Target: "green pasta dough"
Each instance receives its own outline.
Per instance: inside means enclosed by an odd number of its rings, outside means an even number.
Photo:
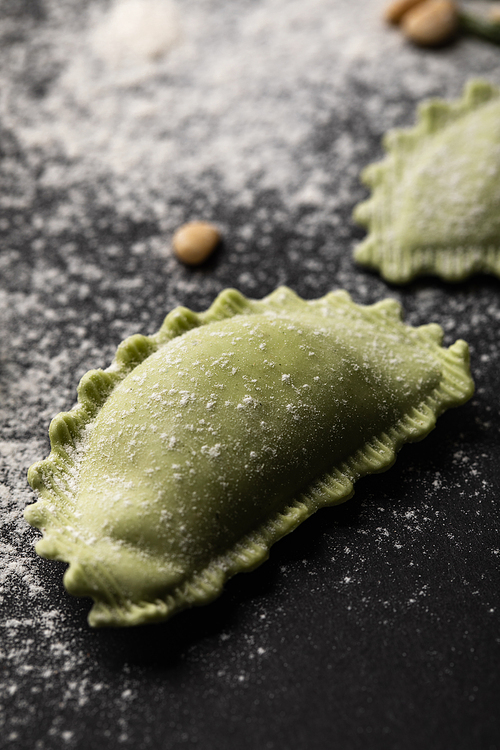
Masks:
[[[387,153],[385,160],[369,166],[362,174],[362,180],[372,189],[372,197],[355,208],[354,218],[369,229],[368,237],[355,249],[354,257],[359,263],[378,270],[385,279],[394,283],[405,283],[420,275],[431,274],[448,281],[460,281],[472,274],[480,272],[500,276],[500,89],[480,80],[468,84],[461,99],[450,104],[440,100],[429,100],[420,107],[417,125],[412,129],[388,131],[384,143]]]
[[[448,349],[441,348],[442,330],[435,324],[414,328],[402,324],[399,304],[391,299],[366,307],[355,304],[345,292],[334,292],[318,300],[304,301],[287,288],[280,288],[261,301],[249,300],[235,290],[225,290],[206,312],[198,314],[179,307],[169,314],[158,333],[151,336],[135,335],[122,343],[110,368],[88,372],[79,385],[77,407],[56,417],[50,425],[51,456],[31,467],[28,477],[40,500],[26,509],[26,519],[44,533],[36,548],[40,555],[70,563],[63,580],[69,592],[95,599],[89,618],[90,625],[132,625],[161,620],[186,607],[207,603],[219,595],[228,576],[255,568],[268,557],[270,546],[321,507],[346,501],[353,493],[353,483],[362,475],[388,469],[402,443],[421,439],[433,428],[437,416],[447,408],[465,402],[473,392],[466,342],[458,341]]]

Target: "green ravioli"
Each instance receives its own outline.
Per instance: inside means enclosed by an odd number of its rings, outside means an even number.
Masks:
[[[483,272],[500,276],[500,89],[480,80],[468,84],[461,99],[452,103],[436,100],[428,101],[420,107],[417,125],[412,129],[388,131],[384,143],[387,155],[383,161],[369,166],[362,174],[362,179],[372,190],[372,197],[355,208],[354,218],[369,229],[368,237],[355,249],[354,257],[359,263],[379,270],[387,281],[404,284],[419,275],[428,274],[436,275],[448,281],[459,281],[474,273]]]
[[[319,508],[343,502],[353,495],[353,482],[362,475],[388,469],[402,443],[420,439],[434,427],[436,417],[447,408],[465,402],[473,393],[466,342],[458,341],[448,349],[441,348],[442,330],[434,324],[414,329],[402,323],[399,304],[390,299],[368,307],[356,305],[345,292],[335,292],[308,302],[282,287],[261,301],[249,300],[233,289],[225,290],[205,313],[197,314],[181,307],[170,313],[156,335],[135,335],[122,343],[110,368],[86,373],[79,386],[77,407],[51,421],[51,456],[29,468],[29,481],[41,499],[25,510],[27,521],[44,532],[37,546],[38,554],[70,563],[63,580],[70,593],[92,597],[95,602],[89,616],[90,625],[132,625],[166,619],[180,609],[209,602],[220,594],[225,580],[236,573],[253,569],[268,557],[270,547]]]

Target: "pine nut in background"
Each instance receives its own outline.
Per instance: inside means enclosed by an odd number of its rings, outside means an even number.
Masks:
[[[405,14],[402,20],[402,31],[409,40],[421,46],[437,46],[451,40],[457,31],[459,18],[456,4],[450,0],[425,0]]]
[[[188,265],[198,265],[204,262],[213,252],[222,239],[219,230],[212,223],[201,221],[193,221],[179,227],[173,236],[172,245],[174,253],[179,260]]]

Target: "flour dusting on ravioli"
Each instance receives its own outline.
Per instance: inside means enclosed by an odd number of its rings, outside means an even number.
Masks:
[[[181,307],[170,313],[156,335],[131,337],[121,344],[110,368],[88,372],[79,385],[77,407],[56,417],[50,425],[51,454],[29,470],[29,480],[40,500],[26,509],[26,519],[44,533],[36,548],[40,555],[70,563],[63,580],[70,593],[92,597],[95,602],[89,616],[90,625],[132,625],[165,619],[185,607],[207,603],[220,594],[227,577],[256,567],[268,557],[270,546],[323,506],[345,502],[353,493],[353,484],[360,476],[389,468],[403,442],[421,439],[433,428],[438,414],[467,400],[472,393],[467,344],[460,340],[447,349],[441,347],[442,330],[435,324],[413,328],[402,324],[399,304],[390,299],[368,307],[355,304],[345,292],[333,292],[318,300],[306,301],[282,287],[261,301],[249,300],[235,290],[225,290],[206,312],[198,314]]]
[[[362,179],[372,189],[372,197],[355,208],[354,218],[369,229],[368,237],[355,249],[354,256],[358,263],[377,269],[389,282],[404,283],[422,274],[436,275],[448,281],[459,281],[474,273],[481,272],[500,276],[500,89],[481,81],[473,81],[467,86],[461,99],[450,103],[433,99],[420,106],[417,125],[411,129],[388,131],[384,143],[388,155],[383,161],[371,165],[363,172]]]

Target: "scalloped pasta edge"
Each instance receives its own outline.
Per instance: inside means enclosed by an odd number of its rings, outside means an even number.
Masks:
[[[476,248],[466,247],[417,248],[407,252],[382,250],[379,242],[374,237],[370,237],[354,250],[354,257],[356,261],[365,266],[379,271],[384,279],[390,283],[404,284],[410,282],[418,276],[426,275],[436,275],[448,282],[459,282],[463,281],[474,273],[485,273],[500,276],[500,247]]]
[[[384,235],[374,224],[379,191],[387,193],[386,176],[392,169],[399,166],[403,157],[418,148],[422,138],[435,133],[490,102],[500,99],[500,88],[486,81],[478,79],[467,82],[461,99],[449,102],[439,99],[432,99],[420,104],[417,110],[417,121],[415,127],[389,130],[382,141],[387,156],[381,161],[369,165],[361,172],[361,181],[372,190],[372,195],[354,208],[353,217],[356,222],[366,228],[370,234],[354,248],[353,256],[357,263],[379,271],[383,278],[390,283],[405,284],[422,275],[435,275],[449,282],[460,282],[475,273],[485,273],[500,276],[500,244],[488,247],[421,247],[407,250],[389,245]]]
[[[186,308],[175,308],[166,318],[159,331],[151,336],[134,335],[121,343],[110,367],[105,370],[92,370],[83,377],[78,388],[78,404],[69,412],[63,412],[52,420],[50,428],[51,452],[48,458],[33,465],[28,472],[29,482],[41,498],[25,509],[26,521],[43,531],[43,537],[36,545],[37,552],[44,557],[70,563],[64,577],[82,578],[101,594],[106,591],[106,600],[95,600],[88,618],[91,626],[130,626],[164,620],[188,607],[206,604],[219,596],[227,579],[240,572],[251,571],[267,559],[272,545],[293,530],[320,508],[345,502],[354,494],[353,483],[367,474],[385,471],[394,463],[397,453],[404,443],[420,440],[432,430],[439,415],[449,407],[461,405],[471,397],[474,387],[469,372],[468,345],[460,339],[448,349],[441,348],[442,330],[435,323],[414,329],[426,343],[435,345],[442,365],[442,379],[436,389],[387,432],[373,437],[350,459],[316,480],[308,492],[302,493],[283,510],[239,541],[237,545],[181,585],[164,599],[134,602],[125,597],[107,570],[94,557],[90,547],[70,533],[74,506],[72,499],[72,476],[77,468],[79,439],[84,444],[83,432],[115,385],[159,347],[194,327],[235,315],[278,310],[286,303],[301,306],[346,309],[351,313],[362,314],[382,325],[401,321],[401,308],[397,300],[387,299],[370,306],[356,305],[345,291],[335,291],[318,300],[304,301],[287,287],[281,287],[260,301],[249,300],[235,290],[228,289],[221,293],[205,313],[194,313]]]

